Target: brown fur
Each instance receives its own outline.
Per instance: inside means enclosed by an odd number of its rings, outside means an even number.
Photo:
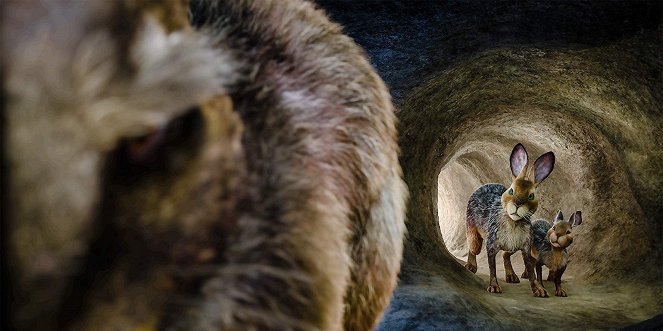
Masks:
[[[542,281],[542,266],[545,265],[549,268],[548,280],[553,280],[556,288],[555,295],[565,297],[567,296],[566,292],[561,286],[561,279],[567,267],[568,261],[568,253],[566,248],[572,244],[573,238],[571,231],[574,226],[582,224],[582,215],[581,211],[577,211],[572,214],[568,222],[563,220],[563,215],[561,209],[557,213],[552,223],[542,219],[536,220],[533,224],[533,244],[531,254],[532,260],[536,262],[536,272],[538,280]],[[530,275],[528,271],[524,271],[523,275]]]
[[[514,190],[511,195],[509,189],[502,194],[501,200],[504,207],[509,203],[513,203],[527,207],[529,211],[528,221],[538,208],[538,204],[539,198],[536,189],[542,180],[535,179],[535,165],[538,160],[534,162],[526,161],[521,170],[517,176],[511,175],[514,180],[510,188]],[[505,272],[505,281],[509,283],[519,283],[520,281],[513,268],[510,260],[511,252],[504,252],[503,257]],[[534,199],[528,199],[531,195]],[[526,271],[523,275],[527,275]]]
[[[469,249],[472,254],[478,255],[481,251],[482,246],[483,242],[483,239],[479,233],[476,226],[472,226],[468,227],[468,232],[467,236],[468,236]]]
[[[505,281],[508,283],[519,283],[520,281],[513,270],[513,267],[510,260],[510,256],[514,254],[511,252],[503,252],[503,258],[505,270]]]
[[[553,270],[557,270],[562,263],[563,253],[563,249],[554,248],[552,249],[551,260],[551,265],[550,269]]]
[[[516,202],[519,204],[527,206],[532,213],[538,209],[538,194],[535,193],[535,200],[528,200],[528,194],[535,192],[536,185],[531,177],[533,171],[530,166],[525,166],[519,175],[515,179],[511,187],[513,190],[513,195],[509,194],[508,190],[501,196],[502,205],[505,206],[510,202]],[[514,252],[503,252],[503,260],[505,272],[505,281],[508,283],[520,283],[520,280],[513,269],[510,259]],[[510,219],[509,222],[513,222]]]
[[[483,243],[483,239],[476,226],[468,223],[467,232],[467,241],[469,249],[468,262],[465,267],[473,273],[476,273],[477,269],[476,255],[480,254]]]
[[[368,330],[374,328],[391,297],[401,259],[405,192],[397,159],[395,119],[388,91],[357,46],[310,4],[298,1],[195,1],[207,13],[215,13],[227,27],[210,22],[193,29],[182,24],[178,1],[167,2],[174,8],[155,8],[154,3],[101,1],[32,3],[11,1],[2,21],[5,77],[10,200],[8,240],[13,303],[9,310],[18,329],[235,329]]]
[[[501,200],[504,207],[510,202],[519,202],[516,204],[526,206],[532,213],[538,209],[538,194],[536,194],[536,188],[537,184],[533,182],[532,178],[529,178],[524,175],[525,171],[524,171],[515,179],[510,188],[513,188],[513,195],[509,194],[508,188],[502,195]],[[528,197],[530,193],[534,193],[534,200],[529,200]]]

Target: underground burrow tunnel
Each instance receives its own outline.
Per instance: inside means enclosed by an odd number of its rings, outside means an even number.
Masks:
[[[659,324],[663,306],[662,260],[663,154],[663,94],[660,2],[560,2],[556,3],[454,2],[378,2],[343,3],[320,1],[322,5],[367,52],[390,88],[399,112],[400,128],[401,162],[411,194],[407,220],[408,236],[399,287],[379,329],[384,330],[494,329],[617,329],[652,318],[635,328]],[[563,279],[570,293],[568,298],[533,298],[526,283],[506,284],[498,253],[498,277],[505,292],[499,295],[486,293],[488,267],[483,250],[476,276],[463,269],[467,253],[465,212],[469,196],[479,185],[494,182],[510,185],[509,154],[518,141],[526,145],[531,159],[547,151],[554,151],[557,159],[554,171],[539,188],[541,200],[534,218],[551,219],[558,208],[568,215],[575,210],[583,210],[584,223],[575,229],[576,239],[570,249],[571,261]],[[518,276],[523,268],[519,253],[512,258]],[[548,291],[555,286],[549,281],[544,283]]]

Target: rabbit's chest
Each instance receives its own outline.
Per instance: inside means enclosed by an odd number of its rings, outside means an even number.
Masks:
[[[497,233],[496,241],[500,249],[509,252],[514,252],[522,249],[530,243],[531,237],[530,227],[525,225],[515,224],[509,222],[505,222],[500,227]]]
[[[567,266],[568,260],[568,255],[565,250],[562,252],[554,251],[549,253],[542,256],[543,264],[547,266],[551,270],[558,270]]]

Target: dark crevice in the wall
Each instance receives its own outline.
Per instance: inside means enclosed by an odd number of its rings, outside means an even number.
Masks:
[[[315,0],[336,21],[344,25],[344,31],[366,50],[373,63],[390,88],[397,104],[401,103],[411,89],[427,80],[431,75],[444,69],[461,59],[494,47],[527,44],[546,44],[567,46],[597,46],[645,31],[655,29],[660,24],[663,11],[663,2],[657,1],[411,1],[404,0],[392,1],[385,0],[361,1]]]

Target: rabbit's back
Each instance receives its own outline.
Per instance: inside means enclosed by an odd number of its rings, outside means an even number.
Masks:
[[[501,196],[506,190],[505,186],[501,184],[492,183],[490,184],[486,184],[478,188],[470,197],[467,208],[467,216],[468,222],[471,222],[488,233],[491,227],[496,227],[499,219],[503,211],[501,203]]]
[[[550,251],[550,244],[547,239],[547,232],[553,225],[547,221],[542,219],[538,219],[532,223],[532,228],[533,246],[535,247],[540,251]]]

